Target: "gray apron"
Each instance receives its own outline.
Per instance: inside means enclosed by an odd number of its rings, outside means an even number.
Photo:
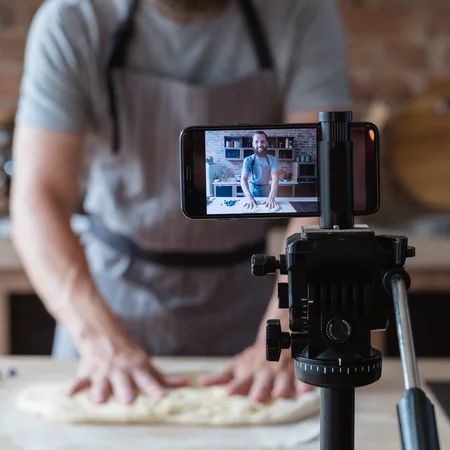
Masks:
[[[249,180],[249,186],[251,194],[254,198],[261,197],[268,197],[270,193],[271,187],[269,183],[271,179],[271,167],[269,159],[266,154],[264,161],[267,161],[267,165],[257,164],[257,157],[255,154],[251,163],[251,176]]]
[[[253,277],[250,272],[251,254],[263,251],[268,222],[263,220],[215,221],[195,221],[184,218],[180,208],[180,181],[178,139],[182,128],[191,125],[211,125],[243,123],[279,123],[281,119],[281,102],[268,48],[257,17],[250,2],[243,0],[240,4],[260,62],[260,71],[253,76],[230,84],[206,87],[158,77],[126,69],[127,47],[132,44],[134,17],[139,1],[131,0],[129,14],[112,39],[112,47],[106,87],[104,110],[98,111],[96,131],[90,138],[91,156],[84,209],[92,216],[93,227],[81,237],[93,279],[100,293],[113,311],[121,317],[130,335],[136,339],[149,354],[155,356],[178,355],[212,355],[223,356],[235,354],[252,344],[273,291],[275,277]],[[55,335],[53,355],[57,357],[76,357],[77,353],[69,334],[58,323]]]

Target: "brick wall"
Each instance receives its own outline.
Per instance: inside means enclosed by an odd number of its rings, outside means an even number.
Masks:
[[[22,70],[24,50],[27,32],[32,19],[42,0],[0,0],[0,111],[14,109],[17,101]]]
[[[225,150],[225,137],[247,138],[252,139],[253,135],[253,131],[237,130],[231,130],[227,131],[218,131],[208,132],[205,139],[206,153],[206,157],[212,157],[215,164],[215,171],[220,175],[227,177],[233,177],[240,176],[242,168],[242,161],[233,161],[226,159]],[[264,130],[270,140],[273,137],[293,137],[293,158],[295,159],[307,154],[311,156],[311,161],[315,162],[316,154],[316,133],[315,129],[287,130],[282,129],[276,130]],[[278,161],[280,168],[288,171],[292,171],[292,160],[286,161],[279,159]]]
[[[450,85],[450,0],[336,0],[340,7],[347,31],[350,56],[352,91],[356,102],[355,110],[362,110],[373,99],[384,99],[393,103],[400,104],[415,94],[434,86]],[[13,108],[17,99],[26,33],[32,17],[42,0],[0,0],[0,109]]]
[[[382,99],[395,106],[400,106],[413,96],[426,90],[444,86],[450,87],[450,0],[336,0],[340,7],[347,35],[351,73],[352,92],[358,106],[362,108],[375,99]]]

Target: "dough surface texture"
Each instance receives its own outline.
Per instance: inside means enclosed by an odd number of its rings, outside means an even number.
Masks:
[[[66,382],[47,382],[28,386],[18,393],[15,404],[18,409],[51,421],[72,423],[109,424],[143,423],[150,424],[166,424],[216,426],[242,426],[272,424],[284,424],[296,422],[318,414],[320,406],[320,392],[317,388],[294,399],[279,399],[264,403],[257,403],[245,396],[228,396],[222,386],[206,387],[191,386],[169,390],[164,398],[158,399],[139,395],[132,405],[124,405],[113,399],[102,405],[94,405],[89,398],[88,391],[83,391],[70,398],[65,396]]]

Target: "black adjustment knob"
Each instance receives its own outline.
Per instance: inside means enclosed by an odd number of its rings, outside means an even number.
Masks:
[[[286,349],[290,348],[291,344],[291,340],[290,333],[281,331],[281,325],[279,319],[271,319],[266,322],[266,359],[269,361],[279,361],[281,353],[281,349]]]
[[[251,270],[253,276],[264,276],[268,274],[275,273],[277,269],[277,263],[276,258],[272,256],[268,256],[264,254],[258,254],[252,255],[251,262]]]
[[[289,274],[288,273],[286,254],[281,254],[279,260],[279,266],[280,274],[285,275]]]
[[[411,257],[415,257],[416,253],[416,251],[415,247],[411,246],[408,246],[406,252],[406,256],[407,258]]]
[[[288,283],[282,282],[283,283],[278,283],[278,307],[281,309],[285,309],[289,308],[289,287]]]
[[[328,322],[326,326],[326,334],[329,340],[334,343],[345,343],[350,339],[352,331],[352,327],[348,321],[344,319],[339,317],[335,317]]]
[[[393,243],[394,259],[394,263],[397,265],[404,265],[407,253],[408,246],[407,243],[408,242],[406,237],[402,236],[399,236],[394,238]]]

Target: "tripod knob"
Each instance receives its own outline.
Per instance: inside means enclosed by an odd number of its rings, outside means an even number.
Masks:
[[[251,256],[251,271],[253,276],[264,276],[268,274],[274,274],[278,268],[278,264],[276,258],[272,256],[268,256],[264,254],[256,254]]]
[[[278,305],[279,309],[285,309],[289,308],[289,288],[288,283],[282,282],[283,283],[278,283],[278,300],[279,298]]]
[[[395,236],[392,241],[393,245],[393,249],[394,259],[395,264],[400,265],[404,265],[406,258],[415,257],[415,247],[408,246],[408,239],[403,236]]]
[[[281,331],[281,325],[279,319],[271,319],[266,322],[266,359],[269,361],[279,361],[281,353],[281,349],[286,349],[290,348],[291,340],[290,333]]]
[[[330,341],[340,344],[346,342],[350,339],[352,331],[352,327],[348,321],[340,317],[334,317],[327,323],[326,328],[326,334]]]
[[[288,273],[287,261],[286,256],[285,254],[281,254],[279,260],[279,268],[280,274],[285,275],[289,274]]]

